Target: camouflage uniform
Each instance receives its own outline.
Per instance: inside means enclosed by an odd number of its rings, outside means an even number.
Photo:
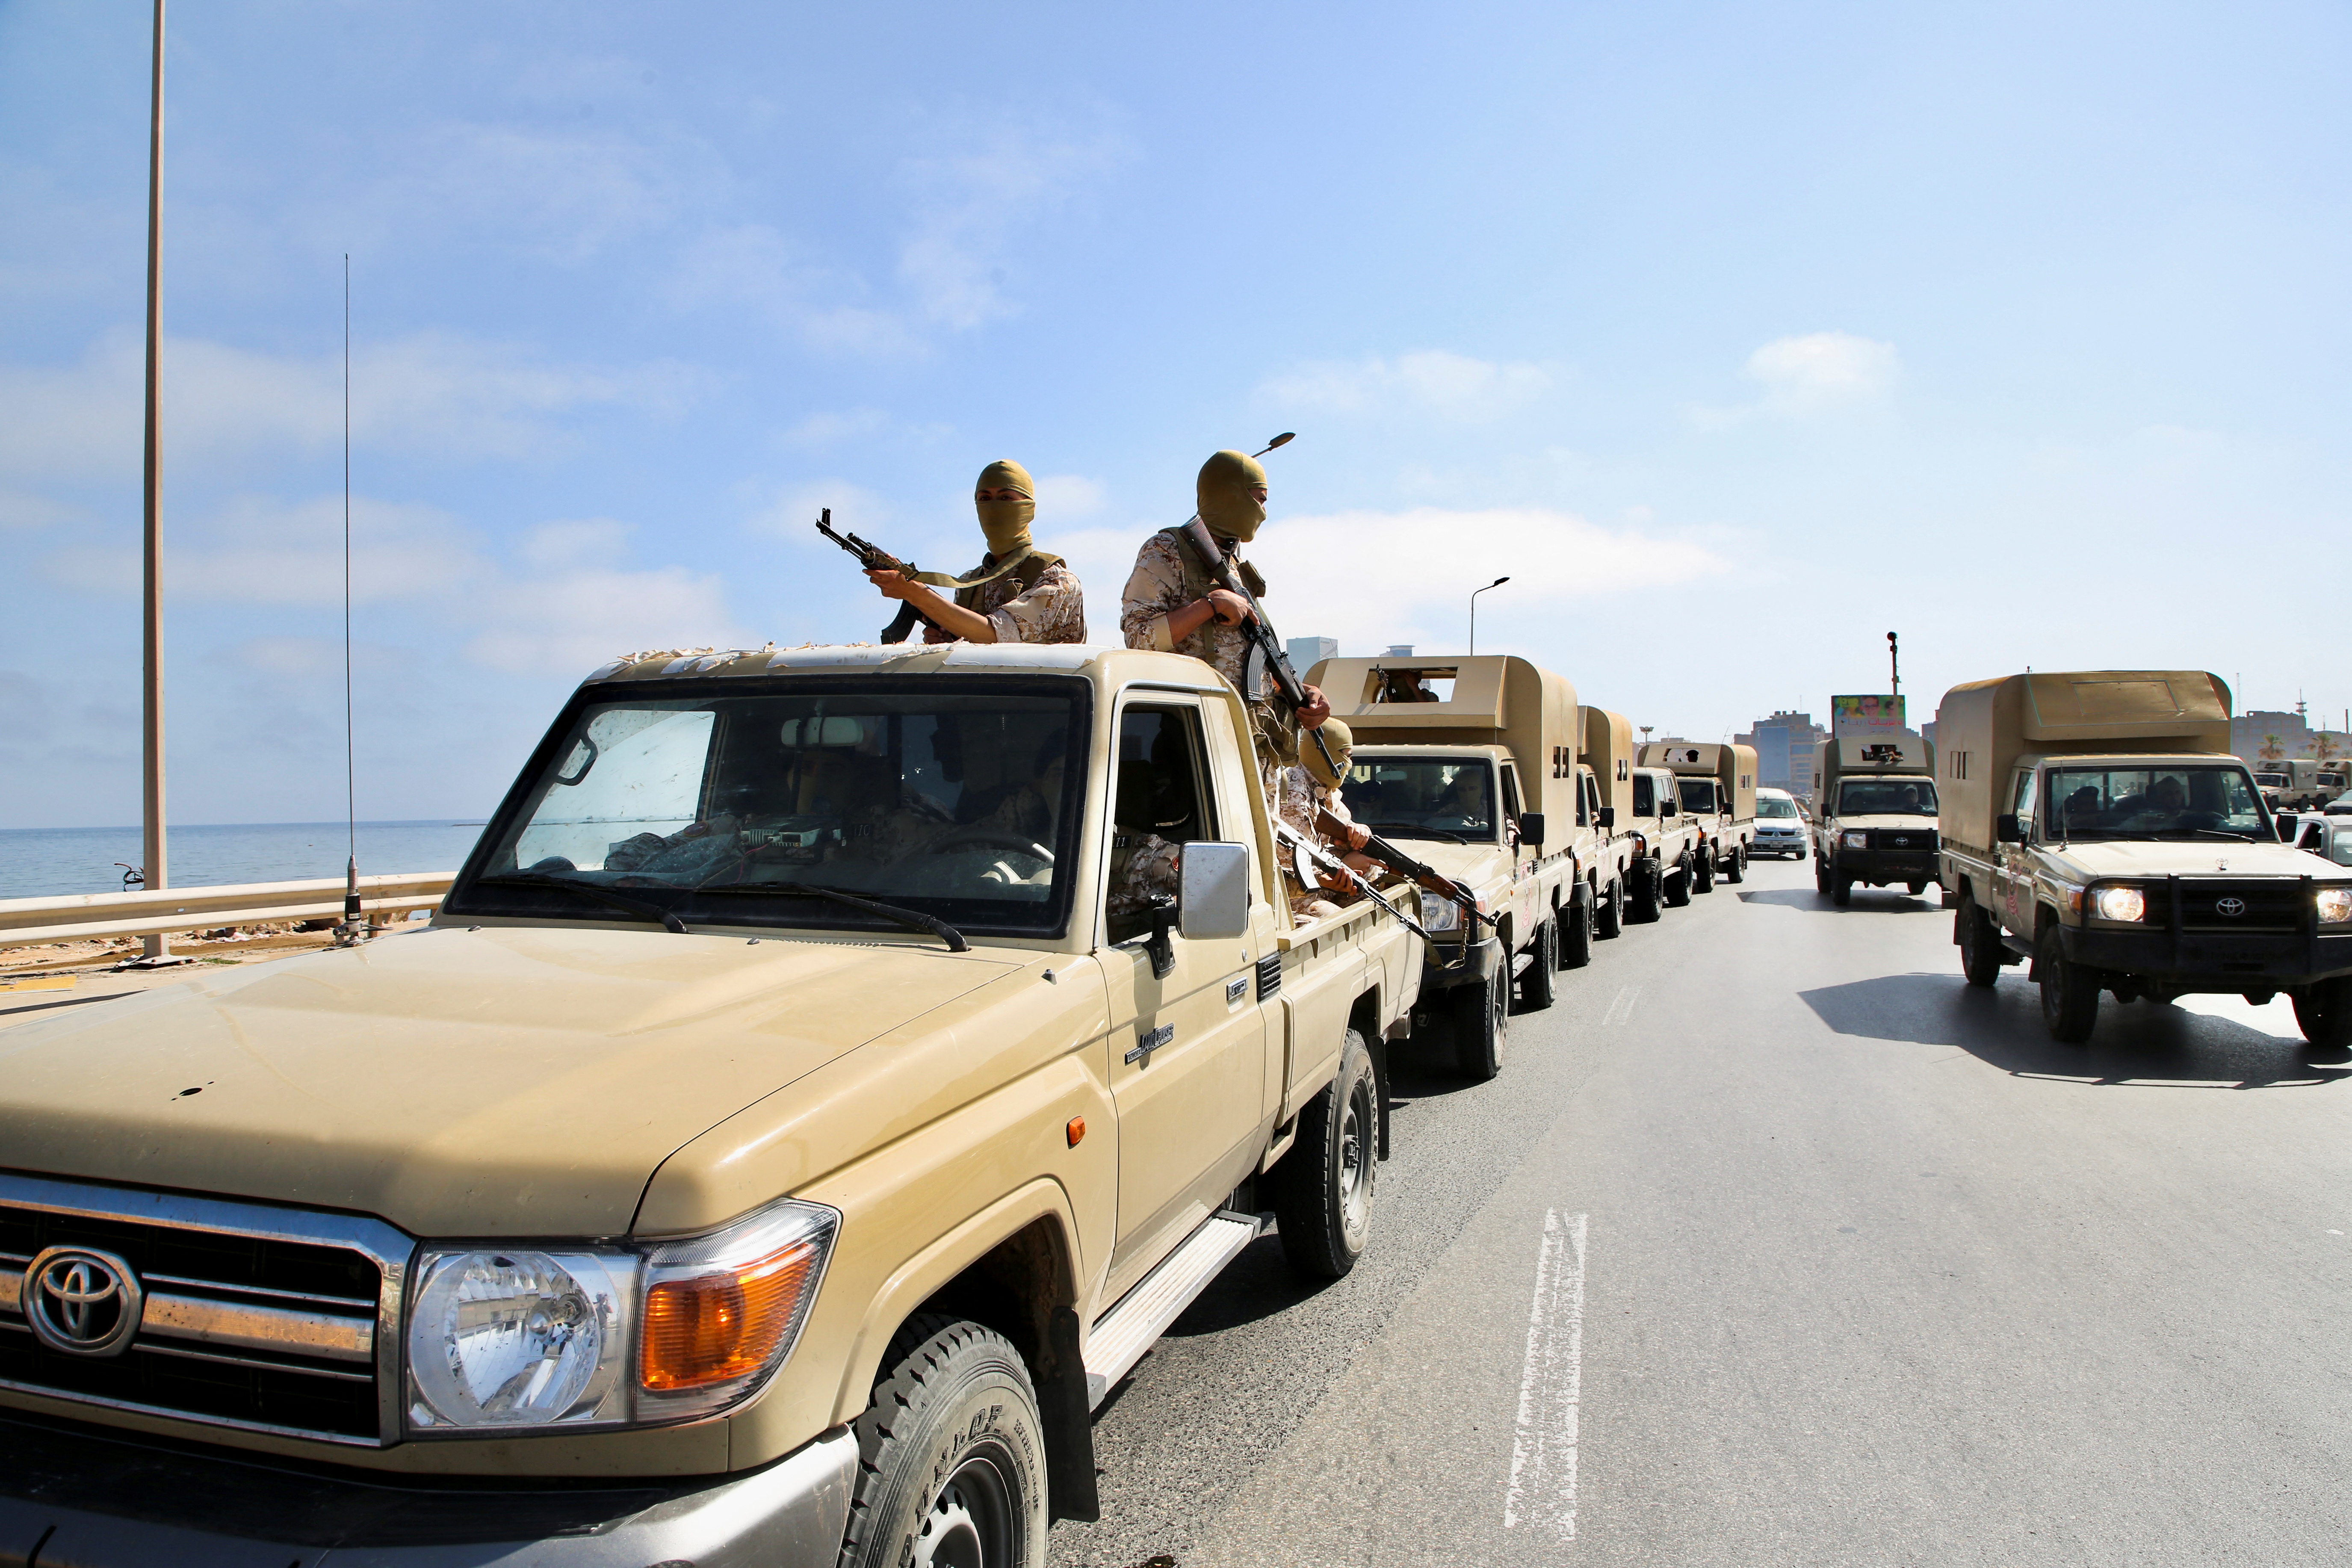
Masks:
[[[1079,580],[1065,561],[1043,553],[991,582],[955,592],[954,603],[989,618],[1001,643],[1077,644],[1086,642],[1083,595]],[[964,577],[982,575],[994,568],[997,559],[992,552]],[[925,641],[956,641],[951,635],[927,626]],[[1032,570],[1032,561],[1044,563]]]
[[[1179,863],[1182,846],[1153,834],[1119,829],[1114,834],[1110,889],[1107,900],[1108,912],[1114,917],[1139,915],[1149,910],[1155,896],[1176,897],[1180,887]]]
[[[1254,698],[1246,688],[1251,641],[1241,627],[1223,626],[1213,617],[1181,640],[1170,636],[1169,613],[1204,597],[1211,585],[1204,568],[1192,558],[1173,530],[1152,533],[1141,548],[1123,597],[1119,626],[1127,647],[1184,653],[1206,662],[1242,693],[1247,708],[1266,799],[1277,798],[1277,772],[1297,759],[1299,742],[1296,719],[1263,692]],[[1254,567],[1235,559],[1236,572],[1263,598],[1265,588]]]

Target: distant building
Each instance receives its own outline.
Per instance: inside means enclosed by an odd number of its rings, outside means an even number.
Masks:
[[[1809,713],[1782,710],[1757,721],[1751,732],[1735,735],[1735,742],[1750,745],[1758,752],[1757,782],[1761,786],[1785,789],[1801,795],[1810,795],[1819,745],[1828,733],[1814,723]]]
[[[2262,754],[2266,748],[2275,746],[2277,758],[2307,758],[2318,755],[2318,743],[2324,735],[2331,743],[2330,755],[2341,757],[2347,752],[2347,737],[2341,730],[2312,731],[2304,713],[2252,710],[2231,718],[2231,749],[2233,753],[2252,763],[2266,760]]]
[[[1292,665],[1302,676],[1318,663],[1339,656],[1339,644],[1336,638],[1318,637],[1305,637],[1289,638],[1285,648]]]

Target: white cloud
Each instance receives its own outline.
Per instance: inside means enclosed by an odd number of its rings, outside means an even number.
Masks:
[[[453,458],[544,458],[566,447],[565,417],[595,408],[631,407],[656,418],[674,417],[702,391],[699,374],[669,362],[619,369],[551,363],[527,348],[436,331],[356,346],[352,372],[352,432],[355,444]],[[181,463],[244,449],[332,447],[342,437],[342,369],[337,356],[281,357],[204,340],[165,340],[163,438],[167,463]],[[144,355],[138,335],[121,330],[100,338],[76,364],[50,367],[0,366],[0,474],[34,478],[118,477],[136,472],[142,460]]]
[[[511,673],[582,674],[620,653],[652,647],[751,645],[758,641],[736,625],[726,603],[724,580],[717,574],[696,574],[679,566],[635,571],[590,566],[538,573],[478,608],[474,619],[490,624],[467,642],[466,652],[475,662]]]
[[[1278,406],[1347,414],[1414,414],[1469,422],[1490,419],[1521,407],[1542,395],[1553,383],[1552,372],[1536,363],[1491,362],[1437,349],[1385,358],[1312,363],[1262,383],[1261,395]]]
[[[756,508],[748,524],[752,530],[796,542],[810,542],[831,549],[813,528],[822,510],[830,509],[834,514],[832,525],[837,532],[856,531],[871,540],[873,530],[888,524],[892,512],[880,496],[844,479],[823,478],[783,488]]]
[[[188,534],[168,533],[164,588],[170,598],[208,602],[313,606],[340,605],[343,590],[342,501],[331,496],[289,504],[250,495],[234,500],[215,518]],[[354,604],[373,604],[444,595],[481,576],[486,566],[468,531],[438,509],[353,498],[352,583]],[[142,576],[138,547],[127,538],[119,543],[68,545],[44,559],[44,574],[63,585],[100,595],[137,592]]]
[[[510,124],[446,123],[417,132],[406,152],[405,167],[379,182],[354,212],[379,216],[394,213],[416,224],[449,227],[473,242],[495,235],[521,248],[565,262],[582,262],[608,246],[666,227],[684,210],[709,198],[723,181],[711,148],[691,138],[671,138],[663,143],[592,126],[563,130]]]
[[[954,330],[967,330],[1016,312],[1006,289],[1013,239],[1035,234],[1037,220],[1123,160],[1125,148],[1108,134],[1087,138],[1055,133],[1039,127],[1005,124],[991,128],[949,127],[954,151],[910,159],[902,173],[916,193],[913,227],[901,250],[898,270],[916,312],[926,321]]]
[[[1894,344],[1832,331],[1780,338],[1760,346],[1749,357],[1742,373],[1764,389],[1759,407],[1767,412],[1801,416],[1872,400],[1892,388],[1900,369]]]
[[[1049,526],[1065,519],[1083,519],[1100,511],[1107,494],[1106,488],[1101,482],[1078,475],[1045,475],[1034,479],[1041,526]]]

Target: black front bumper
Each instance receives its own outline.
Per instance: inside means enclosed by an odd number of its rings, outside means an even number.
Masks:
[[[2061,927],[2062,940],[2069,959],[2086,967],[2144,977],[2166,990],[2234,993],[2284,989],[2352,972],[2352,931],[2336,936],[2293,931],[2233,933],[2079,927]]]
[[[1932,883],[1938,879],[1939,857],[1937,848],[1931,844],[1926,847],[1854,849],[1842,847],[1834,850],[1832,863],[1832,876],[1874,886],[1913,882]]]
[[[1425,945],[1422,988],[1423,992],[1482,984],[1493,976],[1502,963],[1502,946],[1499,938],[1490,936],[1471,945],[1465,963],[1460,943],[1439,939]]]

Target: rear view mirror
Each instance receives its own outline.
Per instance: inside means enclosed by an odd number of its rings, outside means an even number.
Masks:
[[[1616,816],[1613,806],[1602,806],[1598,809],[1597,816],[1598,825],[1604,829],[1613,829]]]
[[[1544,841],[1546,822],[1545,814],[1538,812],[1521,813],[1517,820],[1518,830],[1522,842],[1533,847],[1540,847]]]
[[[1250,889],[1250,855],[1246,847],[1239,843],[1193,842],[1183,845],[1180,863],[1179,930],[1187,940],[1233,939],[1245,934],[1249,924]]]
[[[2025,841],[2019,817],[2013,814],[2003,814],[1996,817],[1995,836],[1998,842],[2021,844]]]
[[[2295,841],[2299,831],[2299,823],[2296,817],[2282,816],[2276,819],[2276,826],[2279,837],[2283,842],[2292,843]]]

